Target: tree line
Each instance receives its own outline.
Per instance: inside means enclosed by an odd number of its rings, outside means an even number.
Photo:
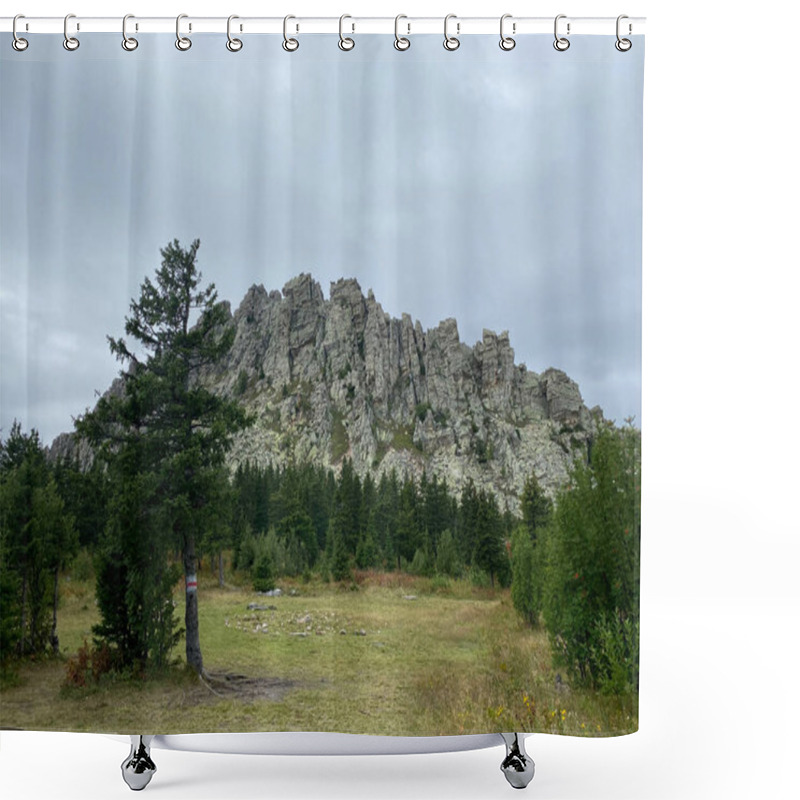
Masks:
[[[494,494],[478,488],[470,481],[458,496],[453,495],[446,481],[423,474],[418,481],[408,475],[400,479],[395,471],[381,474],[377,480],[370,473],[360,478],[349,459],[344,459],[339,473],[317,466],[260,467],[247,463],[238,467],[232,479],[232,524],[227,538],[220,536],[219,543],[234,549],[234,567],[251,569],[259,555],[267,557],[272,575],[297,575],[313,570],[339,581],[349,577],[353,568],[364,569],[404,570],[419,575],[441,574],[456,577],[468,568],[481,571],[492,586],[496,581],[507,586],[510,580],[510,566],[506,544],[516,520],[508,511],[501,512]]]

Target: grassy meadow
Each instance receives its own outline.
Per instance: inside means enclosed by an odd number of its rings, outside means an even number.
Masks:
[[[66,663],[91,636],[91,627],[98,622],[93,580],[63,580],[58,621],[61,657],[21,663],[0,691],[0,727],[78,731],[183,733],[220,731],[326,731],[394,735],[444,735],[516,730],[596,736],[633,732],[637,727],[637,695],[609,696],[569,686],[553,669],[547,633],[527,627],[513,608],[508,590],[476,587],[463,580],[421,578],[399,573],[360,572],[350,584],[282,579],[280,598],[253,593],[243,576],[229,575],[226,588],[219,588],[208,564],[199,584],[200,630],[207,680],[200,679],[182,664],[182,643],[175,650],[177,665],[164,673],[127,679],[111,673],[85,688],[65,686]],[[182,594],[175,592],[176,612],[182,617]]]

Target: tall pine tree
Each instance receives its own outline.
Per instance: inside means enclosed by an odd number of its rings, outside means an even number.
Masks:
[[[213,365],[231,349],[234,333],[213,284],[201,289],[201,276],[196,263],[199,240],[184,250],[176,239],[161,251],[162,261],[153,281],[146,277],[137,300],[132,301],[125,325],[126,338],[109,339],[110,350],[123,365],[122,391],[108,393],[78,424],[78,429],[96,445],[104,445],[108,459],[133,438],[141,448],[143,468],[157,477],[156,497],[165,527],[182,556],[185,579],[186,662],[200,673],[203,669],[198,617],[197,576],[197,547],[210,512],[209,501],[214,495],[219,473],[233,436],[250,422],[239,403],[211,393],[197,379],[203,370]]]

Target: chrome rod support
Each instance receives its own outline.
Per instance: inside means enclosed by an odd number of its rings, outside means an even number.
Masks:
[[[526,753],[524,745],[524,735],[516,733],[501,733],[506,746],[506,756],[500,767],[508,782],[513,788],[520,789],[526,788],[534,776],[535,766],[531,757]]]
[[[125,782],[133,791],[142,791],[149,783],[156,771],[156,766],[150,755],[150,745],[154,735],[130,735],[131,747],[130,754],[121,765],[122,775]]]

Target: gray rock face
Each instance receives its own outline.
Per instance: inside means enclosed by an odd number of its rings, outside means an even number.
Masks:
[[[55,437],[45,452],[48,459],[53,462],[64,460],[74,461],[80,470],[84,471],[90,468],[94,459],[94,454],[88,443],[71,433],[62,433]]]
[[[238,437],[231,455],[232,465],[248,460],[261,464],[308,460],[337,469],[348,456],[360,474],[392,470],[419,477],[423,470],[446,479],[452,491],[459,491],[469,479],[494,493],[514,512],[525,480],[532,471],[551,493],[566,477],[571,461],[583,452],[597,424],[583,402],[577,385],[565,373],[551,368],[539,375],[516,363],[507,332],[486,331],[473,348],[460,341],[456,320],[446,319],[427,332],[406,313],[398,321],[385,313],[370,291],[365,298],[357,281],[345,278],[332,284],[327,301],[318,283],[303,273],[285,284],[282,293],[254,285],[229,320],[236,332],[233,346],[225,361],[198,377],[216,392],[236,396],[257,418],[256,424]]]

